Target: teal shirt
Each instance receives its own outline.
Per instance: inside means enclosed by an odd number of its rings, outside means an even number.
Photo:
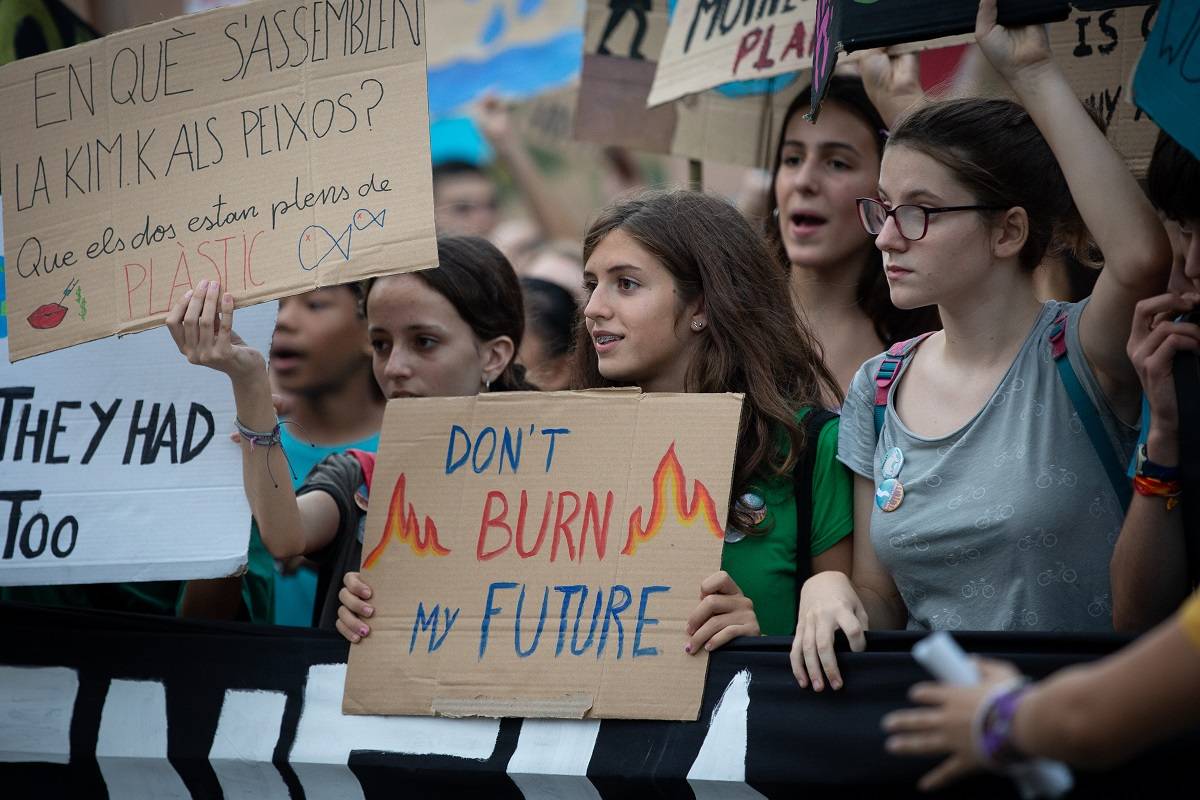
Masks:
[[[752,599],[762,635],[793,635],[796,624],[798,599],[796,593],[796,508],[793,479],[789,475],[760,478],[748,490],[764,498],[768,514],[763,522],[741,541],[725,544],[722,553],[722,569],[727,571],[745,595]],[[825,552],[851,533],[853,528],[853,482],[849,470],[836,459],[839,421],[835,418],[825,425],[818,438],[813,474],[813,503],[811,553],[814,557]],[[796,417],[801,422],[807,410]]]
[[[288,576],[276,570],[274,560],[262,543],[256,523],[252,522],[247,572],[243,585],[243,600],[249,610],[251,621],[309,628],[312,624],[318,573],[305,565]],[[313,468],[329,455],[351,449],[374,452],[378,449],[379,434],[356,441],[332,446],[312,445],[295,437],[286,424],[281,429],[281,443],[291,468],[293,488],[298,490]]]

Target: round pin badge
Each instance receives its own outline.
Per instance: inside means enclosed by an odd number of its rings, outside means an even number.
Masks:
[[[749,515],[754,525],[759,525],[765,519],[767,514],[765,501],[761,496],[748,492],[741,495],[737,502],[741,509]]]
[[[904,463],[904,456],[901,450],[897,447],[893,447],[887,453],[883,461],[881,469],[883,478],[886,479],[897,478],[902,470]]]
[[[875,501],[878,508],[887,513],[893,512],[901,506],[904,496],[904,487],[896,478],[890,478],[883,481],[878,487],[875,494]]]
[[[731,544],[739,542],[746,538],[746,534],[738,529],[733,527],[727,527],[724,534],[724,542]]]

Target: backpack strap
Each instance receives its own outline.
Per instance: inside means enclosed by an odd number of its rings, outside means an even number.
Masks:
[[[359,464],[363,472],[364,484],[369,494],[370,490],[376,458],[374,453],[358,449],[346,449],[345,453],[353,457]]]
[[[802,585],[812,573],[811,551],[813,511],[813,482],[819,438],[826,425],[839,415],[825,408],[815,408],[806,414],[803,423],[805,434],[805,447],[793,470],[796,523],[796,600],[798,604]]]
[[[886,409],[892,385],[897,378],[902,365],[912,354],[918,345],[930,335],[932,331],[894,344],[889,348],[877,369],[874,380],[876,385],[874,409],[874,420],[875,436],[877,441],[883,427]]]
[[[1074,409],[1079,417],[1097,455],[1105,469],[1114,490],[1124,510],[1128,508],[1132,497],[1131,485],[1109,439],[1093,403],[1087,394],[1067,356],[1067,345],[1068,311],[1062,311],[1050,326],[1048,337],[1058,373]]]

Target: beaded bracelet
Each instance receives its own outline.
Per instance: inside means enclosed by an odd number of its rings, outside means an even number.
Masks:
[[[239,419],[235,418],[235,427],[240,436],[249,443],[252,451],[257,446],[264,446],[268,448],[267,459],[268,474],[275,488],[279,488],[278,482],[274,479],[270,463],[270,449],[279,444],[293,481],[297,478],[285,451],[281,445],[281,432],[283,424],[299,425],[289,420],[283,420],[279,422],[268,432],[255,431],[242,424]],[[310,447],[316,447],[310,441]]]
[[[1018,705],[1029,687],[1027,678],[1021,677],[1000,684],[984,699],[973,725],[976,748],[985,764],[993,769],[1000,769],[1028,759],[1012,742],[1012,725]]]

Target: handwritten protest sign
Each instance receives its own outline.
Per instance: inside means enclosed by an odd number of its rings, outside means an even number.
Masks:
[[[230,575],[246,562],[250,514],[242,488],[240,448],[228,440],[235,414],[227,377],[190,365],[178,352],[164,328],[120,340],[96,341],[19,364],[8,364],[8,341],[0,338],[0,586],[182,579]],[[251,345],[266,348],[274,320],[274,303],[239,312],[236,329]]]
[[[632,390],[545,394],[501,394],[467,398],[392,401],[387,408],[364,538],[363,573],[375,590],[372,635],[351,651],[343,707],[349,713],[696,719],[706,665],[703,657],[684,654],[684,622],[697,605],[700,580],[718,570],[741,403],[738,395],[642,395]]]
[[[815,55],[820,52],[822,23],[819,0],[677,0],[647,102],[651,106],[733,81],[761,79],[812,68]],[[897,53],[963,44],[970,37],[954,36],[945,38],[921,37],[932,41],[911,40],[895,49]]]
[[[767,163],[782,114],[792,96],[803,85],[795,74],[767,80],[740,82],[685,97],[678,101],[647,110],[646,100],[654,79],[656,63],[669,27],[666,0],[650,0],[647,8],[622,11],[605,0],[589,0],[585,25],[585,51],[575,118],[575,137],[579,140],[746,166],[761,166]]]
[[[201,279],[218,278],[242,305],[370,276],[426,267],[436,263],[427,127],[423,0],[365,0],[357,2],[290,1],[250,3],[138,28],[73,48],[15,62],[0,69],[0,178],[3,182],[11,358],[18,359],[119,332],[130,332],[160,324],[172,302]],[[62,311],[68,292],[81,292],[88,302],[88,315]]]
[[[1200,124],[1197,116],[1200,109],[1200,4],[1162,0],[1147,44],[1138,65],[1133,87],[1135,101],[1158,125],[1196,157],[1200,158]]]
[[[1051,43],[1056,62],[1060,64],[1078,96],[1095,110],[1107,127],[1107,138],[1123,157],[1133,173],[1140,177],[1146,174],[1158,130],[1155,124],[1133,104],[1128,82],[1132,76],[1149,34],[1154,9],[1143,6],[1088,12],[1072,9],[1069,19],[1049,25]]]

